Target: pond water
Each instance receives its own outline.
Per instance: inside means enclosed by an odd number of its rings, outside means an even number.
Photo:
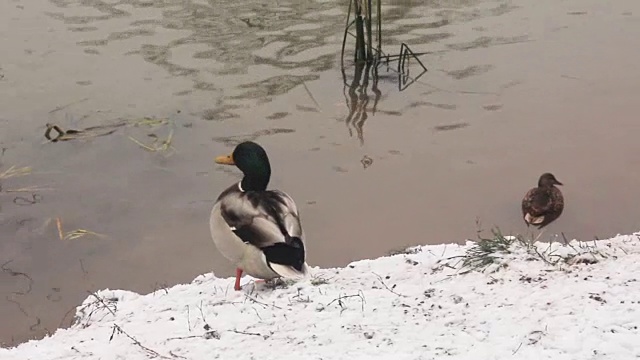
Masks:
[[[639,230],[640,144],[637,140],[640,87],[638,34],[640,30],[640,3],[634,0],[604,2],[597,0],[485,0],[383,1],[383,51],[398,55],[402,43],[407,43],[429,70],[412,83],[399,79],[395,62],[379,67],[378,82],[351,89],[354,67],[340,71],[340,53],[348,1],[112,0],[5,0],[0,5],[0,175],[0,253],[0,345],[9,346],[40,336],[72,322],[73,310],[92,291],[103,288],[126,289],[146,293],[213,271],[220,276],[231,276],[234,268],[215,250],[208,231],[208,215],[216,195],[240,177],[239,171],[214,164],[213,157],[230,152],[238,141],[255,140],[268,149],[273,169],[271,187],[283,189],[295,198],[302,212],[312,266],[342,266],[354,260],[379,256],[411,245],[462,242],[496,225],[506,233],[527,233],[520,214],[520,200],[542,172],[551,171],[565,184],[566,209],[561,218],[548,227],[541,240],[562,232],[569,238],[603,238]],[[64,129],[92,129],[82,138],[50,143],[44,138],[47,123]],[[417,61],[408,61],[411,77],[421,73]],[[353,58],[353,40],[346,47],[348,59]],[[161,146],[170,137],[170,146]]]

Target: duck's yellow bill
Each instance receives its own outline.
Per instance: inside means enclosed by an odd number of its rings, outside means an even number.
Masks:
[[[218,164],[231,165],[235,165],[235,163],[232,155],[227,155],[225,156],[219,156],[215,158],[215,162]]]

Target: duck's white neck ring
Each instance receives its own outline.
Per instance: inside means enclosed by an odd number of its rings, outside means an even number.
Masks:
[[[242,187],[242,181],[238,182],[238,188],[241,192],[245,192],[243,188]]]

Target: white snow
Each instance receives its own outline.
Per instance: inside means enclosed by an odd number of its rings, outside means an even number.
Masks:
[[[570,245],[536,243],[534,248],[515,243],[508,253],[495,255],[495,262],[483,272],[462,269],[462,256],[475,244],[414,247],[406,254],[355,262],[344,268],[330,269],[312,268],[313,278],[274,289],[245,277],[243,291],[233,292],[233,278],[221,279],[209,274],[198,277],[193,282],[144,295],[122,290],[103,290],[88,298],[78,309],[75,325],[42,340],[29,342],[10,349],[0,349],[0,360],[89,359],[122,359],[131,360],[155,358],[182,359],[462,359],[572,359],[611,359],[620,360],[640,358],[640,251],[640,234],[634,234],[588,243],[574,242]]]

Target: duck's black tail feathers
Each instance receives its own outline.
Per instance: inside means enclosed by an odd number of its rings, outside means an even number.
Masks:
[[[304,246],[301,239],[297,237],[290,237],[286,243],[276,243],[276,244],[261,248],[265,255],[268,262],[292,267],[300,272],[304,272],[305,254]]]

